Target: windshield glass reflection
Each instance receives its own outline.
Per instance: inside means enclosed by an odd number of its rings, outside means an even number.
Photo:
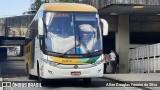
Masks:
[[[46,50],[50,52],[65,54],[86,54],[96,52],[102,50],[102,45],[100,31],[98,25],[98,17],[96,13],[73,13],[51,12],[47,12],[46,15],[46,27],[47,31],[45,39],[45,50]]]

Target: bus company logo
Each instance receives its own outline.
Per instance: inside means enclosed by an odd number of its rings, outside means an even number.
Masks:
[[[78,65],[74,65],[74,69],[77,69],[78,67]]]
[[[83,57],[82,55],[69,55],[68,57],[78,58]]]
[[[11,87],[11,82],[2,82],[2,87]]]
[[[62,62],[72,62],[72,60],[62,60]]]

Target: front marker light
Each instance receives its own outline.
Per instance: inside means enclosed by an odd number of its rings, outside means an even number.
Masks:
[[[50,61],[50,65],[52,66],[56,66],[60,64],[52,61]]]
[[[56,66],[60,64],[46,59],[42,59],[42,61],[49,65],[54,66]]]

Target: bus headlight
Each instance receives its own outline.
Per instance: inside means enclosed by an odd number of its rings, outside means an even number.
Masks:
[[[46,59],[42,59],[43,62],[47,64],[52,66],[56,66],[60,64]]]
[[[104,60],[103,59],[98,61],[97,61],[94,63],[91,64],[96,66],[102,63],[103,63]]]

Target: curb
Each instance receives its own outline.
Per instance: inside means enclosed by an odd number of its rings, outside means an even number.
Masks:
[[[121,83],[131,83],[128,81],[129,82],[125,81],[124,81],[112,78],[106,77],[104,77],[104,78],[114,81]],[[145,87],[139,86],[134,86],[137,88],[144,90],[153,90]]]

